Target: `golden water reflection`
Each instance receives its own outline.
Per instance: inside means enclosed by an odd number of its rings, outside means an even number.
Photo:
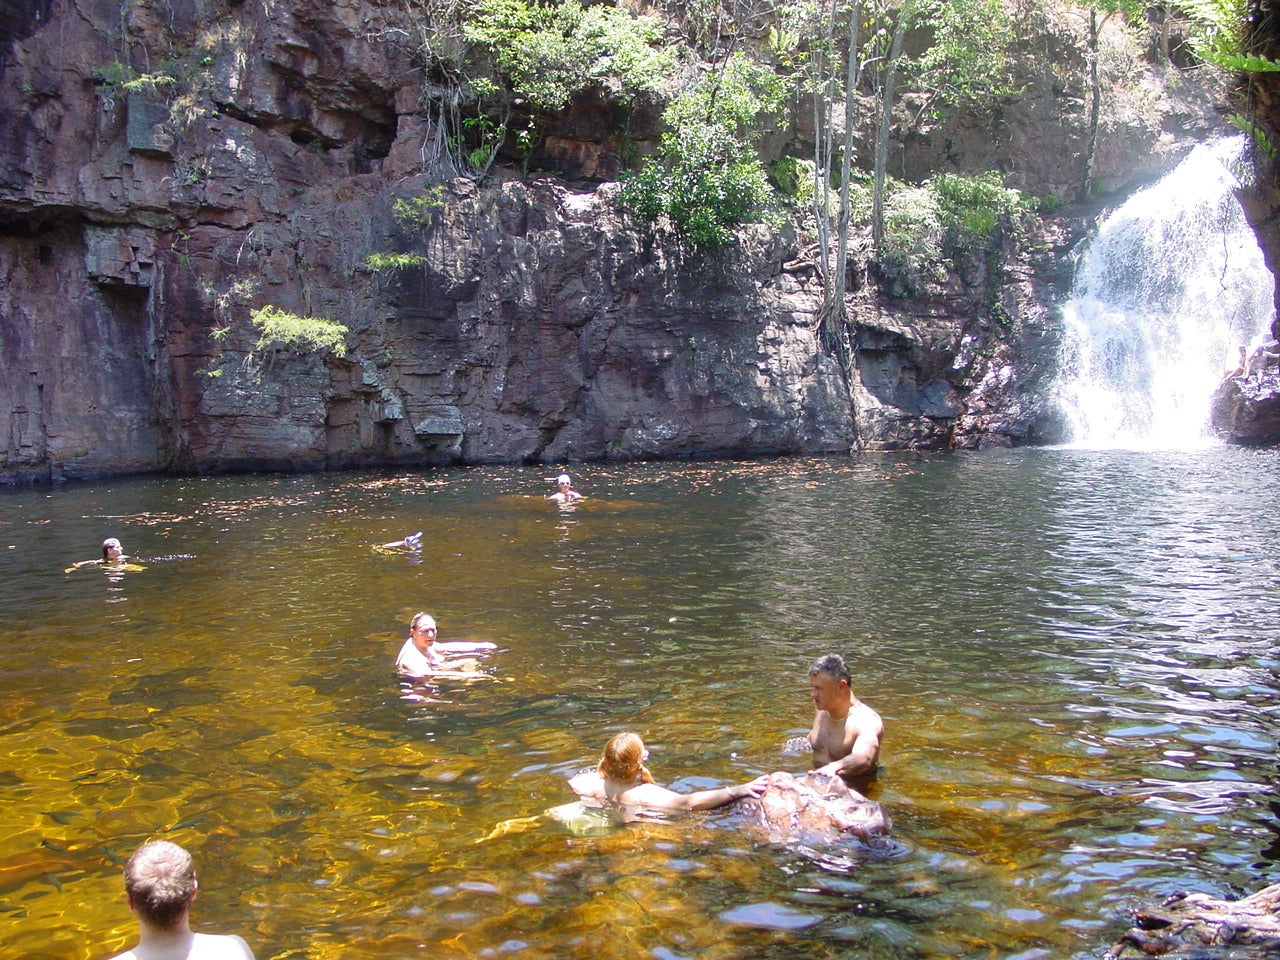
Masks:
[[[1277,682],[1268,602],[1280,578],[1276,531],[1237,503],[1238,485],[1275,483],[1270,462],[1241,459],[1219,468],[1203,525],[1180,495],[1181,522],[1202,531],[1178,563],[1168,537],[1150,557],[1137,533],[1158,521],[1168,465],[1125,466],[1130,499],[1098,493],[1114,463],[1034,454],[978,458],[924,457],[588,467],[574,481],[590,499],[568,512],[543,501],[545,469],[499,468],[401,474],[128,481],[0,498],[0,787],[0,914],[9,920],[2,956],[100,958],[131,943],[135,928],[123,904],[119,867],[141,840],[162,835],[192,848],[202,875],[195,926],[241,933],[265,957],[794,957],[1093,956],[1117,935],[1133,902],[1188,885],[1218,893],[1267,881]],[[579,837],[544,812],[569,800],[565,784],[618,728],[644,732],[658,779],[687,790],[805,765],[782,747],[810,725],[805,666],[826,649],[842,650],[856,667],[856,689],[886,716],[885,770],[872,791],[893,817],[896,847],[879,854],[855,846],[817,850],[765,844],[731,811]],[[435,613],[444,639],[493,640],[487,682],[441,681],[410,697],[389,667],[417,609]],[[107,577],[101,569],[62,570],[112,533],[146,569]],[[421,553],[387,554],[374,546],[423,530]],[[1089,545],[1106,528],[1108,554]]]

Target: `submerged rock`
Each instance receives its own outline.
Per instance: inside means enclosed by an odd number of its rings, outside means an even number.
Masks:
[[[1280,949],[1280,884],[1274,884],[1238,901],[1221,900],[1202,893],[1177,893],[1163,901],[1158,907],[1141,907],[1133,913],[1135,926],[1116,942],[1106,954],[1107,960],[1123,960],[1154,956],[1207,958],[1212,957],[1250,958],[1275,957]]]
[[[800,775],[778,772],[769,775],[767,789],[760,798],[740,802],[740,810],[775,842],[800,840],[829,842],[850,836],[868,840],[889,835],[890,822],[880,805],[850,787],[840,777],[810,772]]]

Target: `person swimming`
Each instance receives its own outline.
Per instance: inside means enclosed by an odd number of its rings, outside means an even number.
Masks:
[[[630,732],[622,732],[610,739],[595,770],[585,771],[570,779],[569,786],[582,800],[613,807],[644,808],[665,811],[697,811],[713,809],[746,797],[760,797],[767,784],[767,777],[759,777],[747,783],[683,794],[658,785],[645,765],[648,754],[640,735]]]
[[[473,657],[457,658],[462,654],[487,652],[496,648],[496,644],[485,641],[469,641],[437,642],[437,624],[432,616],[424,612],[420,612],[411,619],[409,636],[400,649],[395,665],[400,674],[415,678],[437,676],[468,678],[488,678],[487,674],[479,673],[479,662]]]
[[[389,553],[400,552],[418,553],[421,549],[423,532],[419,531],[400,540],[375,546],[376,551]]]
[[[547,499],[553,500],[563,506],[573,504],[585,498],[581,493],[572,489],[570,476],[566,473],[562,473],[556,478],[557,490],[551,494],[547,495]]]
[[[69,573],[77,569],[89,566],[99,566],[113,571],[132,570],[141,570],[145,568],[135,563],[130,563],[130,558],[125,555],[121,541],[114,537],[107,537],[102,543],[102,558],[77,562],[66,568],[63,573]]]

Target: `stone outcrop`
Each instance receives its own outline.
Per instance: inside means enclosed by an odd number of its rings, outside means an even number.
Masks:
[[[1226,380],[1215,393],[1211,405],[1211,425],[1217,435],[1228,442],[1244,446],[1269,446],[1280,443],[1280,376],[1269,374],[1261,376],[1237,377]]]
[[[1107,960],[1136,960],[1149,957],[1192,958],[1231,958],[1237,960],[1274,957],[1280,949],[1280,884],[1274,884],[1238,900],[1223,900],[1201,893],[1176,892],[1158,905],[1145,905],[1134,911],[1134,926],[1114,944],[1106,954]]]
[[[441,174],[437,132],[420,104],[423,81],[402,44],[404,9],[372,0],[302,1],[268,10],[247,0],[14,0],[0,19],[0,411],[6,412],[0,480],[53,479],[165,470],[208,471],[787,453],[1028,443],[1055,439],[1055,413],[1043,399],[1057,332],[1051,303],[1084,219],[1053,219],[911,292],[893,292],[893,277],[862,285],[867,257],[856,255],[851,357],[844,364],[820,345],[814,323],[820,291],[810,249],[789,230],[747,229],[727,252],[704,256],[663,244],[623,220],[612,198],[625,149],[651,150],[658,118],[584,99],[548,123],[535,161],[562,174],[526,176],[509,167],[481,184]],[[1051,130],[1045,101],[1063,93],[1050,82],[1002,116],[1003,141],[955,125],[896,151],[904,176],[907,157],[960,169],[1016,168],[1027,190],[1057,192],[1063,141],[1031,145],[1025,124],[1040,117],[1032,141]],[[1103,182],[1129,182],[1174,163],[1185,145],[1160,126],[1158,109],[1140,123],[1116,123],[1098,158]],[[346,325],[346,355],[274,344],[249,322],[253,310],[266,306]],[[1213,112],[1204,98],[1170,108],[1197,133]],[[1074,95],[1058,104],[1061,137],[1079,137]]]
[[[839,777],[810,771],[800,776],[778,771],[767,776],[765,792],[759,797],[741,800],[737,807],[770,841],[779,843],[796,842],[827,844],[852,837],[866,842],[889,835],[891,825],[881,806],[850,787]]]

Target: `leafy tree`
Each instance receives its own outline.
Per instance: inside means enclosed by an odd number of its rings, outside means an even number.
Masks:
[[[783,10],[772,38],[775,58],[782,69],[792,69],[812,107],[814,142],[812,199],[825,295],[820,317],[824,343],[844,357],[845,298],[853,211],[867,192],[861,188],[862,173],[851,166],[859,141],[871,143],[872,171],[867,213],[877,257],[893,257],[903,251],[887,249],[886,231],[889,147],[899,86],[926,94],[915,122],[945,107],[987,105],[1016,92],[1012,77],[1014,25],[999,0],[804,0]],[[912,60],[903,55],[905,33],[916,27],[930,38],[922,56]]]
[[[1014,22],[1001,0],[919,0],[916,20],[931,27],[932,41],[915,65],[916,76],[913,81],[927,96],[918,112],[920,117],[944,107],[963,107],[984,110],[1002,99],[1018,96],[1020,89],[1013,79],[1013,51],[1017,36]]]
[[[720,70],[703,75],[686,92],[671,101],[663,116],[669,130],[661,139],[657,155],[635,172],[623,177],[621,205],[640,220],[669,227],[680,241],[695,247],[713,247],[727,242],[736,226],[759,219],[771,201],[772,191],[752,140],[762,115],[776,113],[782,107],[784,91],[781,81],[771,70],[739,53],[732,55]]]
[[[409,38],[425,73],[422,103],[440,134],[430,144],[434,152],[425,159],[448,175],[467,173],[478,179],[486,174],[510,136],[517,107],[530,115],[528,124],[516,130],[516,142],[527,149],[534,142],[537,111],[561,111],[574,96],[596,89],[606,98],[626,105],[641,97],[659,95],[672,71],[673,53],[661,47],[655,21],[612,6],[585,6],[578,0],[480,0],[475,4],[456,0],[405,0],[408,17],[401,33]]]
[[[658,95],[672,67],[672,51],[655,48],[659,36],[653,21],[610,6],[583,7],[579,0],[527,3],[522,0],[480,0],[463,26],[463,37],[491,61],[496,75],[512,93],[527,100],[535,108],[554,111],[563,109],[574,95],[596,87],[608,98],[627,105],[642,95]]]

